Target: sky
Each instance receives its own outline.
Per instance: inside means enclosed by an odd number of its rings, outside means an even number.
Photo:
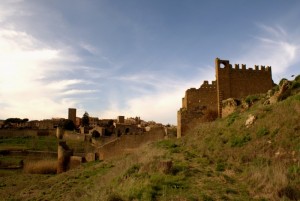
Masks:
[[[147,121],[176,124],[177,112],[181,106],[181,100],[188,88],[199,88],[204,80],[215,81],[214,61],[216,57],[227,60],[232,64],[245,64],[249,67],[260,65],[272,66],[273,82],[278,83],[283,77],[291,80],[291,75],[300,75],[300,23],[300,1],[294,0],[206,0],[50,0],[0,0],[0,119],[12,118],[47,119],[54,117],[67,118],[68,108],[77,108],[77,116],[81,117],[86,110],[90,116],[101,118],[115,118],[120,115],[127,117],[138,116]]]

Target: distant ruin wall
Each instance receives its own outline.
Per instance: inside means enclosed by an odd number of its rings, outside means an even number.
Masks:
[[[54,129],[0,129],[0,136],[3,137],[13,137],[30,136],[56,136],[56,130]]]
[[[159,128],[153,128],[148,132],[144,132],[143,134],[131,135],[123,135],[100,147],[97,151],[101,160],[110,158],[124,154],[129,153],[134,149],[135,149],[144,144],[148,142],[155,141],[162,139],[164,139],[165,133],[163,128],[161,127],[157,127]]]
[[[234,69],[228,60],[221,60],[217,57],[215,61],[216,79],[211,85],[205,80],[199,89],[191,88],[186,91],[185,96],[182,100],[182,107],[177,114],[177,137],[180,138],[189,129],[189,125],[193,123],[205,121],[204,114],[209,111],[217,111],[219,117],[222,117],[222,101],[229,98],[233,98],[240,99],[252,94],[264,93],[273,87],[273,84],[270,66],[255,66],[247,69],[245,64],[242,64],[241,68],[236,64]]]

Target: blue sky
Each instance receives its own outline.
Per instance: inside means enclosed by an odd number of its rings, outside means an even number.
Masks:
[[[250,67],[257,65],[272,65],[273,79],[276,83],[283,77],[289,78],[293,74],[299,74],[300,20],[300,2],[295,0],[284,1],[258,0],[247,1],[243,0],[202,0],[74,0],[1,0],[0,9],[0,108],[1,106],[0,119],[15,117],[34,119],[43,119],[55,117],[67,117],[67,108],[74,107],[78,109],[77,116],[81,117],[85,111],[100,118],[114,118],[118,115],[139,116],[143,119],[166,123],[176,124],[176,114],[181,105],[181,101],[186,89],[193,87],[198,88],[204,80],[215,80],[214,61],[216,57],[229,60],[232,64],[243,63]]]

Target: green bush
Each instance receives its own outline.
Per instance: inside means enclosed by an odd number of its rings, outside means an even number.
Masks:
[[[137,173],[138,173],[138,172],[140,168],[140,164],[136,164],[132,166],[125,172],[124,177],[129,177]]]
[[[247,142],[251,141],[251,137],[250,134],[247,134],[243,136],[238,136],[234,135],[231,137],[230,142],[231,147],[241,147],[247,143]]]
[[[169,149],[178,147],[179,146],[170,140],[163,140],[156,143],[156,145],[160,148],[162,148]]]
[[[227,121],[227,126],[229,126],[234,123],[234,122],[238,117],[238,113],[235,112],[233,113],[232,114],[228,116]]]
[[[183,164],[179,163],[181,164],[176,164],[172,166],[171,170],[171,174],[176,175],[180,173],[181,172],[185,173],[186,172],[188,171],[188,165],[184,164]]]
[[[261,137],[269,134],[269,130],[267,128],[263,127],[259,129],[256,134],[257,134],[258,137]]]
[[[295,81],[293,81],[291,85],[291,89],[295,89],[300,88],[300,80],[299,82]]]
[[[283,86],[282,85],[285,81],[289,81],[285,78],[282,78],[279,83],[279,86]]]
[[[226,167],[226,163],[224,162],[217,162],[216,167],[216,171],[222,172],[225,171]]]
[[[300,166],[296,165],[293,165],[289,167],[288,170],[288,177],[293,180],[298,177],[299,179],[300,175]]]
[[[252,104],[256,101],[260,99],[259,98],[257,95],[250,95],[246,97],[245,102],[251,105]]]
[[[166,149],[170,151],[172,153],[179,153],[181,151],[181,147],[177,144],[175,143],[171,140],[163,140],[156,143],[156,145],[157,147]]]

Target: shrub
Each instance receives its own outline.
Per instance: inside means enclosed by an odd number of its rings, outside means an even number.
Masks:
[[[294,179],[300,176],[300,166],[296,165],[294,165],[288,168],[288,177],[293,180]]]
[[[55,174],[57,171],[57,161],[55,160],[41,160],[43,161],[39,161],[29,162],[25,163],[24,168],[24,172],[34,174]]]
[[[187,165],[185,164],[174,164],[176,165],[172,166],[171,170],[171,174],[176,175],[181,172],[185,172],[184,173],[188,171],[189,169]]]
[[[299,82],[295,81],[293,81],[291,87],[291,89],[295,89],[300,88],[300,80]]]
[[[230,142],[231,147],[240,147],[244,145],[251,140],[251,136],[248,134],[247,134],[243,136],[237,136],[235,135],[231,137]]]
[[[245,102],[249,104],[250,105],[254,103],[255,101],[259,100],[259,97],[256,95],[250,95],[246,97]]]
[[[224,162],[217,162],[216,167],[216,171],[222,172],[225,171],[226,165],[226,163]]]
[[[283,86],[282,85],[285,81],[289,81],[285,78],[282,78],[279,83],[279,86]]]
[[[285,197],[289,198],[291,200],[299,200],[300,198],[300,192],[298,188],[291,186],[287,186],[283,188],[278,191],[278,195],[280,198]]]
[[[228,116],[227,121],[227,126],[229,126],[234,123],[234,121],[238,118],[238,114],[235,112],[236,113],[232,113],[232,114]]]
[[[156,143],[156,145],[157,147],[167,149],[172,153],[179,153],[181,150],[180,146],[172,141],[170,140],[163,140]]]
[[[137,174],[140,168],[140,164],[136,164],[132,166],[125,172],[124,177],[129,177],[135,174],[136,172]]]
[[[259,129],[256,134],[257,134],[258,137],[261,137],[269,134],[269,132],[267,128],[263,127]]]
[[[113,193],[108,196],[107,201],[124,201],[121,197],[121,196],[115,193]]]

